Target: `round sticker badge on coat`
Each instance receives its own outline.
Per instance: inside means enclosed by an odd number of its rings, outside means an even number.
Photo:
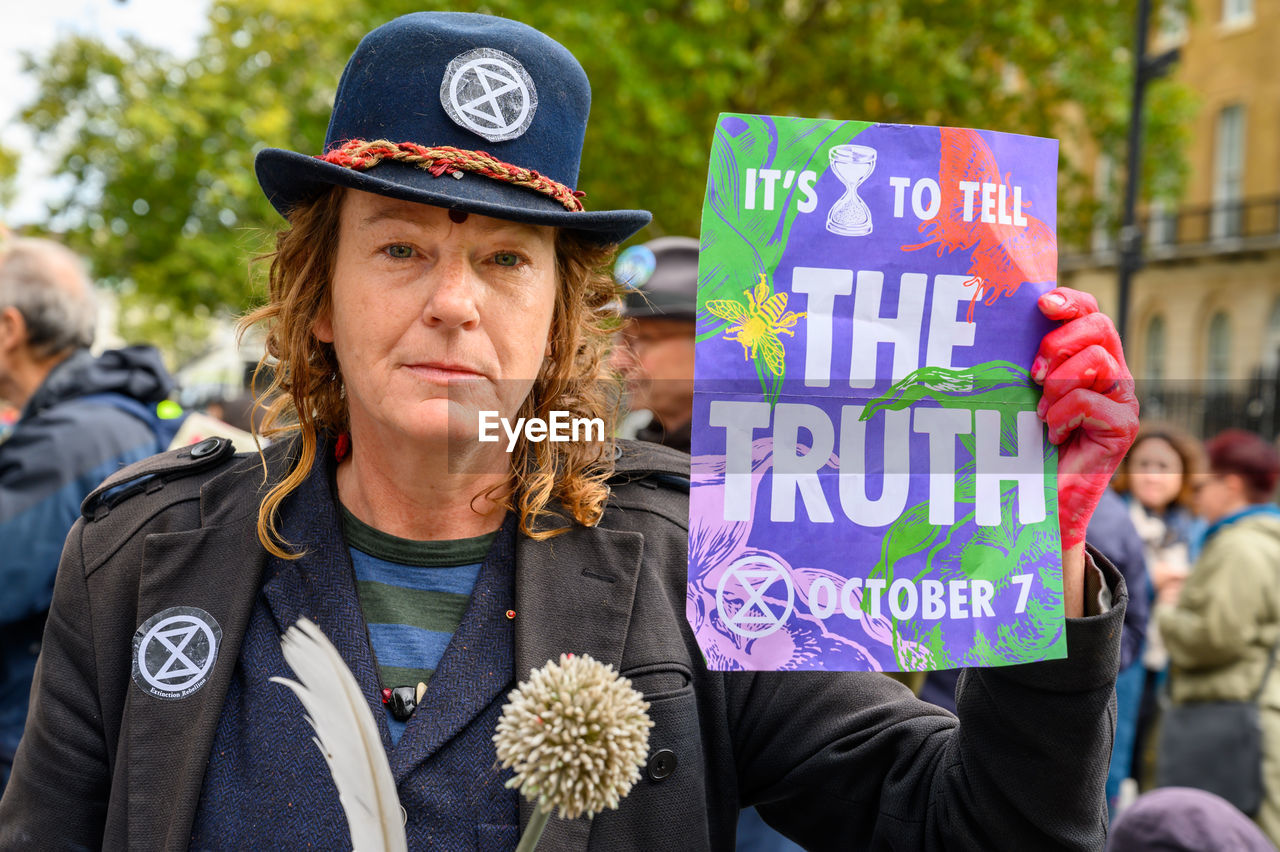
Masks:
[[[202,688],[214,666],[222,636],[221,627],[211,614],[197,607],[177,606],[162,610],[145,621],[134,634],[132,676],[136,684],[146,693],[160,699],[171,700],[185,698]]]
[[[454,122],[491,142],[513,139],[523,134],[532,122],[538,103],[536,90],[532,79],[519,61],[505,52],[490,48],[477,48],[457,56],[446,67],[440,90],[441,105]]]

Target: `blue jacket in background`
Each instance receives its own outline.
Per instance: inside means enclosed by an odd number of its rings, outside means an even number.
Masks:
[[[1150,607],[1147,591],[1148,582],[1145,549],[1131,518],[1127,502],[1109,487],[1104,493],[1090,521],[1086,534],[1087,540],[1113,562],[1123,575],[1130,592],[1131,599],[1125,615],[1121,647],[1121,672],[1137,661],[1144,643]]]
[[[167,397],[174,384],[154,347],[134,346],[93,357],[87,350],[79,350],[55,366],[28,402],[9,437],[0,446],[0,722],[0,790],[4,785],[25,720],[33,672],[64,540],[80,512],[81,500],[107,476],[124,466],[166,449],[176,430],[176,421],[159,419],[155,404]]]

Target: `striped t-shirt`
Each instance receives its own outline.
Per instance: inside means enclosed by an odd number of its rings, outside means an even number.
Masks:
[[[360,603],[369,632],[384,689],[428,683],[463,616],[483,562],[496,536],[496,532],[472,538],[442,541],[416,541],[392,536],[363,523],[343,507],[343,527],[352,558]],[[393,743],[398,743],[406,723],[395,720],[388,709],[387,717]]]

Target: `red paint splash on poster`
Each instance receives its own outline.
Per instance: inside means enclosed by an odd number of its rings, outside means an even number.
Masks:
[[[927,237],[923,243],[901,246],[907,252],[935,245],[937,256],[956,251],[973,249],[967,284],[975,287],[967,316],[968,322],[973,322],[974,305],[985,293],[984,304],[993,306],[1000,297],[1013,295],[1023,283],[1049,283],[1057,280],[1057,247],[1054,233],[1039,219],[1025,214],[1026,225],[981,221],[981,217],[970,211],[970,221],[966,221],[966,198],[960,186],[961,181],[1004,184],[1006,197],[1013,198],[1010,175],[1002,177],[991,150],[981,136],[973,130],[941,127],[941,151],[938,182],[941,194],[941,209],[937,218],[920,224],[919,229]]]

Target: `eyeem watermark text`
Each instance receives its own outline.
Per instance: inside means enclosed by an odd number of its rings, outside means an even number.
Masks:
[[[533,417],[527,418],[517,418],[514,422],[501,416],[499,411],[481,410],[478,414],[479,431],[478,440],[482,442],[499,442],[503,433],[507,439],[506,452],[513,451],[521,434],[530,442],[604,441],[605,432],[604,421],[600,418],[571,418],[569,412],[561,410],[551,411],[549,419]]]

